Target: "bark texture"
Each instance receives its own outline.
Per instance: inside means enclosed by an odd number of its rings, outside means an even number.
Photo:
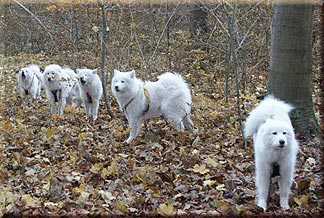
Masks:
[[[190,14],[190,31],[191,35],[193,38],[198,37],[201,35],[205,35],[208,31],[207,22],[207,14],[203,9],[203,8],[202,4],[191,4],[189,8]]]
[[[291,116],[296,132],[307,138],[316,136],[320,136],[320,130],[314,114],[312,98],[312,38],[313,22],[314,4],[277,4],[274,5],[274,11],[272,23],[271,40],[270,76],[268,86],[268,92],[281,99],[292,104],[296,107]]]

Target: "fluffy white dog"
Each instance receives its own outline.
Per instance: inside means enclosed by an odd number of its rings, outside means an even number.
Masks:
[[[97,73],[97,69],[93,70],[89,69],[76,69],[77,74],[79,79],[79,83],[81,90],[81,94],[83,102],[84,101],[86,112],[86,117],[88,118],[92,115],[93,119],[96,120],[98,115],[99,103],[103,93],[103,89],[101,80]]]
[[[71,105],[75,107],[80,107],[82,103],[81,89],[80,85],[78,81],[78,76],[73,70],[68,68],[64,68],[63,70],[70,76],[71,80],[68,81],[67,86],[68,91],[67,104]]]
[[[111,86],[112,92],[124,114],[125,114],[131,128],[130,137],[125,141],[129,143],[136,138],[140,131],[142,120],[158,116],[161,114],[165,117],[167,121],[173,124],[178,131],[183,131],[186,129],[193,131],[194,127],[193,123],[190,118],[191,108],[191,94],[187,84],[179,74],[171,73],[165,73],[159,76],[157,82],[144,82],[135,77],[135,71],[123,72],[114,69],[114,75]]]
[[[43,78],[46,94],[51,106],[50,112],[53,114],[57,114],[61,115],[63,114],[63,110],[66,105],[66,101],[69,95],[71,90],[69,82],[70,84],[71,82],[71,78],[67,72],[60,66],[56,64],[52,64],[45,67]]]
[[[19,91],[23,98],[23,108],[27,107],[26,106],[26,103],[32,99],[36,99],[40,97],[41,92],[42,78],[42,74],[38,65],[31,64],[26,67],[22,68],[18,73],[18,87]]]
[[[245,137],[253,136],[255,156],[256,176],[257,200],[257,205],[266,211],[270,184],[271,175],[273,172],[274,165],[279,166],[279,172],[280,204],[283,209],[289,209],[289,198],[290,190],[293,180],[296,158],[299,146],[294,134],[294,130],[289,117],[289,113],[293,108],[291,105],[284,102],[271,96],[267,96],[249,115],[245,124],[244,133]]]

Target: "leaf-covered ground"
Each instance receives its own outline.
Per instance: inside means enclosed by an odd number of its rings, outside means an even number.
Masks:
[[[129,130],[125,118],[112,98],[112,107],[116,117],[110,117],[101,102],[98,121],[86,121],[83,109],[67,108],[67,113],[63,116],[50,115],[48,104],[43,92],[41,101],[35,102],[32,110],[22,110],[21,99],[17,93],[16,70],[31,62],[45,66],[51,62],[44,55],[30,56],[26,60],[26,54],[11,57],[0,57],[4,62],[0,70],[1,101],[0,106],[0,217],[4,214],[11,215],[112,215],[160,215],[164,216],[181,215],[258,215],[263,213],[261,209],[255,206],[254,163],[253,147],[250,140],[246,147],[239,128],[235,93],[231,94],[228,104],[225,100],[224,92],[225,82],[223,76],[200,71],[183,75],[188,81],[192,90],[193,100],[193,112],[192,118],[195,125],[195,133],[180,133],[160,118],[148,121],[144,124],[140,136],[130,145],[126,145],[122,142],[128,137]],[[279,206],[278,187],[274,184],[272,188],[268,216],[277,215],[294,215],[313,216],[322,214],[323,200],[321,157],[322,145],[318,142],[301,141],[296,168],[295,179],[290,199],[291,211],[282,211]],[[240,100],[244,121],[247,114],[258,102],[256,97],[265,93],[265,86],[267,78],[266,72],[259,72],[253,75],[256,82],[248,87],[254,87],[245,91]],[[318,95],[315,89],[315,105],[319,104]],[[141,74],[140,78],[147,79],[147,75]]]

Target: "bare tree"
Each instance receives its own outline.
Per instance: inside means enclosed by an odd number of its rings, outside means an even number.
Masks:
[[[272,24],[271,41],[270,76],[268,84],[268,92],[277,97],[293,104],[296,108],[292,115],[293,124],[297,132],[301,134],[306,138],[310,138],[316,135],[320,137],[320,130],[314,114],[312,96],[312,38],[314,5],[312,3],[296,4],[285,4],[276,2],[274,6],[274,11]]]
[[[102,23],[101,42],[101,47],[102,51],[101,58],[101,76],[103,88],[104,97],[105,101],[105,105],[107,109],[110,116],[113,116],[113,113],[111,109],[111,105],[108,94],[107,85],[107,78],[105,70],[106,59],[106,55],[107,35],[107,25],[106,12],[106,8],[102,0],[99,0],[99,4],[102,12]]]

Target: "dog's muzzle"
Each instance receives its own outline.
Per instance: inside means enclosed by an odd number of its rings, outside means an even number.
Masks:
[[[82,78],[80,80],[82,85],[85,85],[86,81]]]
[[[280,140],[279,143],[278,147],[283,148],[285,145],[285,141],[284,140]]]
[[[22,80],[25,80],[26,78],[26,73],[25,75],[24,71],[22,71]]]
[[[119,86],[115,86],[115,91],[119,92],[120,91]]]
[[[48,81],[51,82],[51,78],[48,78]]]

